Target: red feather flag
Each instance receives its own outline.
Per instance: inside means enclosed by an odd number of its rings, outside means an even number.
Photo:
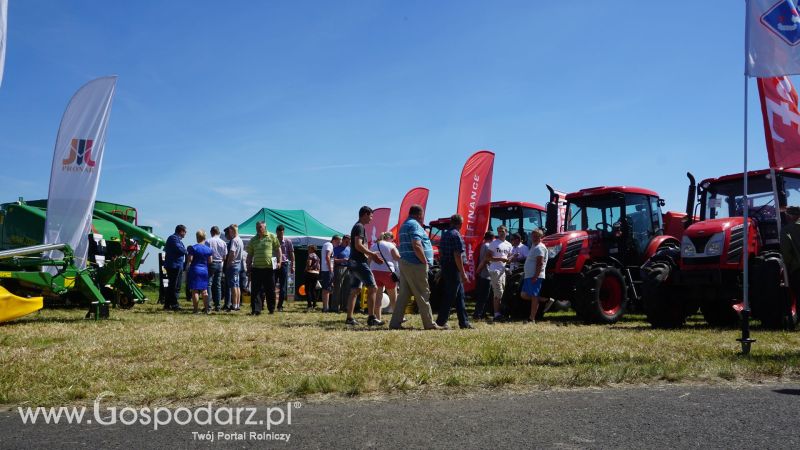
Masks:
[[[429,194],[429,189],[422,187],[414,187],[406,194],[401,203],[399,214],[399,220],[397,225],[391,230],[396,239],[397,239],[400,226],[408,219],[409,208],[416,204],[421,206],[424,210],[426,207]],[[424,218],[423,220],[423,226],[424,224]]]
[[[463,168],[461,173],[457,208],[457,212],[465,219],[460,230],[466,246],[465,270],[469,281],[464,288],[468,291],[473,289],[475,285],[475,269],[478,264],[479,247],[483,240],[483,236],[488,228],[490,216],[492,176],[493,172],[494,152],[483,150],[475,153],[468,159]]]

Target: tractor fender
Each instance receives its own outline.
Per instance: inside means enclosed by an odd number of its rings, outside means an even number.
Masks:
[[[671,236],[665,235],[661,235],[653,238],[648,245],[645,252],[644,259],[647,260],[651,258],[659,249],[666,246],[673,245],[680,249],[680,242],[675,238]]]

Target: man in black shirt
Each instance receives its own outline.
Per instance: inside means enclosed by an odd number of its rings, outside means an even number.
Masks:
[[[367,289],[368,310],[372,312],[372,305],[375,300],[376,288],[375,280],[369,266],[369,259],[374,260],[377,264],[382,264],[383,260],[377,252],[370,251],[367,244],[366,234],[364,226],[372,221],[373,211],[369,206],[362,206],[359,211],[359,220],[353,227],[351,233],[351,249],[349,263],[349,268],[352,278],[351,291],[349,295],[346,325],[359,325],[353,317],[356,296],[360,293],[363,282]],[[368,319],[368,325],[383,325],[383,322],[370,315]]]

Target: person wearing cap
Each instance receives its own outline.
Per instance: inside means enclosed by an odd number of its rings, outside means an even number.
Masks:
[[[479,263],[476,269],[477,279],[475,294],[475,310],[473,315],[473,319],[478,320],[484,319],[486,313],[490,292],[491,284],[490,277],[487,265],[488,264],[489,246],[495,237],[492,231],[487,231],[484,236],[484,240],[479,251]]]
[[[800,296],[800,223],[797,222],[800,218],[800,207],[795,206],[791,206],[786,209],[787,224],[781,229],[780,246],[781,252],[789,277],[790,288],[796,297]]]

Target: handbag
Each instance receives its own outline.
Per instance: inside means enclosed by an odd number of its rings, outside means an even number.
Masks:
[[[381,249],[380,242],[377,242],[376,245],[379,252],[384,261],[384,263],[390,271],[392,280],[395,282],[399,282],[399,277],[394,271],[388,264],[388,262],[384,255],[382,253]]]

